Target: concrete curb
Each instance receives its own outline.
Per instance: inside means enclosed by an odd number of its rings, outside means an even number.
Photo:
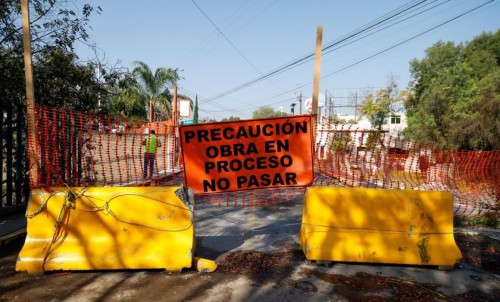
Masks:
[[[22,229],[17,230],[10,233],[6,235],[0,237],[0,246],[1,246],[5,245],[18,238],[22,237],[26,235],[26,228],[22,228]]]

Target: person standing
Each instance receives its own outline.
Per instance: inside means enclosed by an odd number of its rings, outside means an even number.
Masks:
[[[151,180],[154,170],[154,165],[156,154],[157,147],[161,147],[161,143],[159,139],[155,136],[155,130],[151,130],[148,136],[144,139],[142,143],[145,147],[144,148],[144,170],[143,175],[145,179],[148,175],[148,166],[149,168],[149,174]]]

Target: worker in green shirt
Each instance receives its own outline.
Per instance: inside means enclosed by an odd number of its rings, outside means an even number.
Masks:
[[[149,173],[150,171],[149,177],[152,178],[154,169],[154,165],[156,154],[157,147],[161,147],[161,143],[159,139],[158,140],[155,134],[155,130],[151,130],[148,136],[144,139],[142,143],[145,147],[144,148],[144,170],[143,175],[145,179],[148,175],[148,165],[149,167]]]

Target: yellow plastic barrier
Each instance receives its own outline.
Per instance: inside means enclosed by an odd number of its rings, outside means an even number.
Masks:
[[[68,270],[148,269],[165,269],[171,271],[177,271],[191,267],[194,253],[193,196],[181,187],[92,187],[90,188],[64,188],[38,189],[32,191],[27,210],[27,238],[18,258],[15,270],[38,274],[45,271]]]
[[[451,194],[442,192],[353,188],[311,187],[306,190],[304,201],[301,228],[299,238],[301,246],[307,259],[321,261],[361,262],[438,266],[448,268],[460,261],[462,255],[454,240],[453,227],[453,199]]]
[[[194,260],[194,265],[196,268],[198,272],[206,273],[209,272],[214,272],[217,268],[218,266],[216,262],[215,261],[202,258],[198,257],[195,257]]]

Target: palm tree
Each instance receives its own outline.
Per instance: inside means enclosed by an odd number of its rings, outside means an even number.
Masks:
[[[137,82],[137,90],[145,106],[149,106],[149,120],[150,122],[154,121],[153,111],[157,110],[165,116],[170,116],[172,97],[168,88],[174,86],[179,78],[178,69],[175,69],[160,67],[155,70],[154,74],[147,64],[141,61],[135,61],[136,66],[132,72]]]

